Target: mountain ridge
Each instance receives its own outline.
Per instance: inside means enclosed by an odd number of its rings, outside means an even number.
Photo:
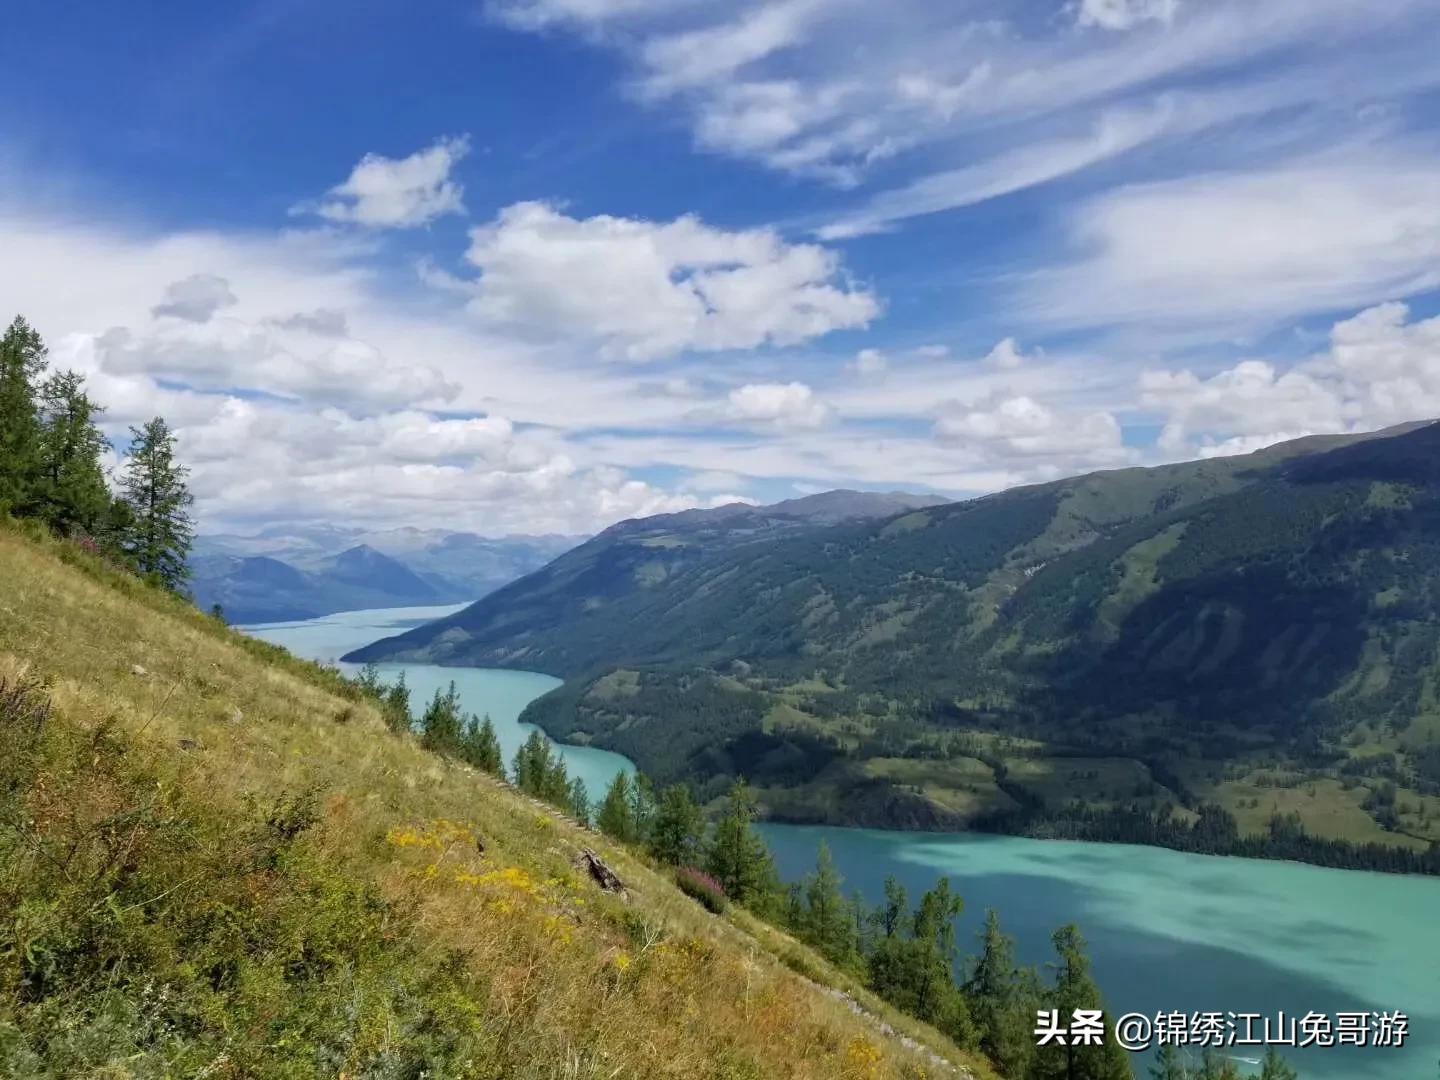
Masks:
[[[933,828],[1096,829],[1143,834],[1158,813],[1189,828],[1209,803],[1234,820],[1234,844],[1294,813],[1315,839],[1426,852],[1440,836],[1440,649],[1432,624],[1440,613],[1440,425],[1426,423],[1361,435],[1312,438],[1238,457],[1098,473],[876,519],[729,539],[656,567],[639,547],[588,544],[457,614],[351,655],[530,668],[567,679],[527,714],[553,734],[622,751],[663,780],[681,775],[704,785],[742,773],[760,785],[771,813],[788,820]],[[635,543],[683,544],[683,538],[633,525]]]
[[[330,526],[298,527],[280,524],[250,536],[223,534],[198,537],[190,562],[192,574],[191,590],[198,606],[208,609],[218,604],[230,620],[246,625],[317,617],[339,611],[383,607],[440,605],[474,600],[540,566],[581,539],[554,535],[493,538],[438,529],[365,530]],[[290,572],[281,576],[279,565]]]

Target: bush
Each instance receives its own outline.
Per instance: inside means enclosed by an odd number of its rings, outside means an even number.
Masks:
[[[682,892],[696,900],[713,913],[722,914],[728,906],[728,898],[722,885],[711,876],[697,869],[688,867],[676,872],[676,883]]]

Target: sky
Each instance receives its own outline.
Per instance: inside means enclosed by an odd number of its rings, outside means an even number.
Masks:
[[[586,533],[627,517],[744,499],[766,502],[837,487],[919,490],[959,498],[1088,471],[1242,452],[1307,433],[1369,430],[1440,415],[1440,9],[1435,0],[610,0],[272,0],[227,4],[19,0],[0,39],[0,313],[24,313],[50,343],[52,365],[84,373],[120,460],[132,425],[160,413],[175,427],[203,531],[249,531],[286,522],[441,527],[488,533]]]

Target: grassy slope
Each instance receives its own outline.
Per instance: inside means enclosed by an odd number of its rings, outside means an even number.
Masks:
[[[62,900],[28,894],[56,850],[99,851],[120,820],[160,801],[188,839],[178,847],[139,843],[127,864],[90,875],[88,855],[54,878],[57,898],[93,877],[113,892],[98,905],[113,913],[113,931],[148,941],[150,1021],[169,984],[205,986],[209,1004],[164,1030],[178,1050],[158,1065],[153,1041],[125,1053],[92,1040],[90,1068],[113,1077],[189,1070],[203,1045],[210,1075],[397,1075],[402,1032],[458,1048],[437,1074],[521,1077],[562,1076],[817,1077],[941,1075],[929,1052],[991,1075],[932,1031],[893,1015],[795,942],[743,915],[713,919],[641,862],[488,778],[423,752],[413,740],[391,736],[371,708],[338,696],[334,677],[234,634],[184,605],[94,566],[65,566],[58,543],[40,544],[0,527],[0,680],[44,679],[54,706],[51,742],[31,778],[23,813],[0,824],[8,865],[0,881],[19,910],[53,913]],[[0,1051],[14,1048],[54,1008],[43,1037],[94,1033],[93,1015],[77,1026],[102,988],[70,983],[68,1005],[38,999],[17,918],[0,946]],[[297,935],[309,957],[319,922],[336,904],[343,915],[326,924],[331,958],[312,977],[317,1010],[353,996],[355,1018],[313,1031],[254,988],[263,975],[281,1002],[308,966],[274,962],[286,935]],[[175,928],[211,909],[255,920],[257,941],[239,952],[250,980],[199,974],[184,956],[166,968],[158,941],[214,949],[214,928]],[[319,822],[270,863],[251,862],[269,808],[308,790],[318,793]],[[634,889],[629,903],[594,889],[571,862],[581,846],[597,847]],[[794,970],[859,995],[874,1015],[862,1016]],[[115,897],[147,875],[168,888],[122,904]],[[924,1054],[883,1032],[876,1015],[922,1042]],[[113,993],[128,985],[121,963],[103,977]],[[330,1028],[350,1033],[329,1038],[330,1056],[319,1061],[314,1049]]]

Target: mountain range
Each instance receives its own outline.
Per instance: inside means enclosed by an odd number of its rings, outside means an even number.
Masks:
[[[783,505],[673,515],[620,524],[455,615],[360,650],[350,658],[529,668],[563,677],[564,685],[532,705],[528,716],[558,737],[620,750],[661,781],[683,776],[712,794],[739,773],[759,786],[771,815],[794,820],[925,828],[992,826],[1050,834],[1142,839],[1226,851],[1258,834],[1321,861],[1345,861],[1317,840],[1426,852],[1440,835],[1440,425],[1423,423],[1369,435],[1312,437],[1244,456],[1094,474],[959,503],[892,507],[877,515],[797,515]]]
[[[190,559],[192,596],[206,610],[218,604],[230,621],[247,624],[310,618],[339,611],[383,607],[437,605],[474,600],[544,564],[583,539],[554,535],[489,538],[470,533],[410,528],[373,531],[323,525],[274,527],[253,535],[220,534],[197,537]]]

